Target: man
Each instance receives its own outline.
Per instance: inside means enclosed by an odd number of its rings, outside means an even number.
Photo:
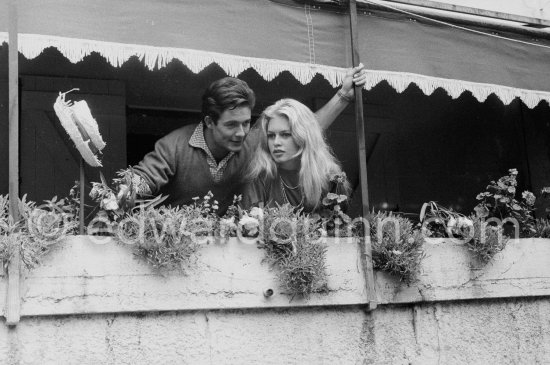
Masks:
[[[168,199],[163,203],[169,205],[182,205],[193,204],[193,197],[203,197],[208,191],[212,192],[219,205],[218,214],[223,215],[235,196],[240,194],[244,185],[242,174],[252,150],[258,142],[258,135],[255,130],[250,129],[252,111],[255,104],[255,94],[244,81],[229,76],[212,83],[205,92],[202,99],[202,121],[197,125],[188,125],[174,131],[157,141],[154,151],[148,153],[134,169],[138,176],[137,195],[154,195],[159,194],[168,195]],[[347,71],[342,87],[334,97],[315,114],[323,128],[327,128],[353,99],[354,85],[363,86],[366,80],[363,71],[364,66],[360,65]]]

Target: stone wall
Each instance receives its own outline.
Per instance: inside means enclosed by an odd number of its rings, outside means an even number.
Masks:
[[[341,262],[329,283],[330,293],[307,300],[289,298],[276,289],[275,303],[253,299],[262,296],[254,284],[235,284],[225,292],[211,291],[216,285],[211,276],[202,274],[156,279],[148,266],[133,259],[128,248],[109,242],[103,245],[92,245],[86,238],[76,237],[49,254],[41,267],[30,273],[22,282],[21,321],[14,327],[0,326],[0,363],[9,364],[356,364],[550,364],[550,264],[550,241],[541,239],[510,241],[506,249],[485,267],[473,267],[464,246],[442,241],[432,241],[425,245],[427,254],[419,280],[408,286],[383,273],[375,272],[378,308],[368,312],[363,288],[352,288],[361,282],[362,270],[353,257],[358,251],[352,242],[329,241],[329,268],[337,257]],[[221,263],[236,259],[255,261],[256,247],[229,242],[225,248],[212,246],[206,247],[199,261],[209,264],[212,272],[220,272]],[[249,265],[250,276],[267,282],[270,275],[258,273],[266,267]],[[241,265],[227,264],[227,271],[238,273]],[[155,295],[145,295],[157,279]],[[193,300],[201,291],[208,294],[199,301]],[[140,294],[136,291],[140,280],[145,290]],[[100,282],[105,283],[102,294],[96,291]],[[121,288],[125,269],[127,288]],[[215,251],[225,259],[215,261]],[[251,249],[255,250],[244,256],[241,251]],[[202,289],[194,292],[203,278]],[[123,299],[131,292],[134,298]],[[173,296],[166,294],[171,287]],[[0,290],[5,294],[5,284]]]
[[[261,364],[542,364],[550,362],[550,298],[519,298],[498,300],[414,304],[401,306],[383,305],[369,313],[357,307],[339,306],[335,307],[278,309],[113,314],[42,317],[24,317],[16,328],[0,327],[0,358],[3,364]]]

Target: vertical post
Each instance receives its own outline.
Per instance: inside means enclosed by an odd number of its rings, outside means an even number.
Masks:
[[[18,41],[17,18],[17,0],[10,0],[8,5],[9,33],[9,101],[9,190],[10,215],[15,223],[19,220],[19,210],[18,206],[19,200],[19,96],[18,73]],[[19,322],[20,316],[20,292],[19,288],[20,272],[20,253],[19,248],[20,242],[16,242],[14,249],[15,251],[8,265],[8,279],[6,313],[6,323],[9,325],[15,325]]]
[[[365,134],[362,94],[362,87],[355,86],[355,106],[356,130],[359,158],[360,181],[362,198],[362,211],[363,219],[367,217],[369,213],[368,187],[367,172],[367,160]],[[369,302],[369,309],[376,309],[376,297],[370,237],[367,228],[361,244],[365,272],[367,295]],[[358,46],[357,11],[356,0],[349,0],[349,11],[351,42],[352,59],[353,67],[357,66],[360,62]]]
[[[79,170],[80,168],[80,175],[79,179],[80,185],[80,199],[79,222],[79,233],[80,235],[84,235],[84,209],[85,203],[84,205],[85,195],[85,181],[84,164],[83,159],[84,158],[80,157]]]

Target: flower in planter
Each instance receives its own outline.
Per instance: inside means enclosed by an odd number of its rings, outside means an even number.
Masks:
[[[260,225],[258,219],[249,216],[245,214],[244,214],[242,218],[239,220],[239,227],[241,227],[241,232],[244,238],[245,237],[249,237],[254,238],[258,236],[259,232],[259,227]]]
[[[348,199],[347,195],[341,194],[337,194],[329,192],[322,200],[322,208],[319,214],[325,225],[328,231],[332,232],[336,229],[340,228],[350,223],[352,219],[342,210],[342,205],[346,203]]]
[[[249,215],[251,217],[253,217],[259,220],[260,221],[262,221],[264,217],[264,210],[258,207],[254,207],[250,210]]]
[[[427,237],[442,237],[463,238],[467,236],[469,231],[467,227],[471,227],[473,223],[462,214],[457,212],[450,208],[446,208],[433,201],[424,204],[420,213],[420,221],[422,229],[422,233]]]
[[[457,238],[465,238],[473,236],[473,230],[474,224],[472,220],[464,216],[458,216],[457,218],[453,217],[450,218],[447,224],[447,231],[450,237]]]
[[[343,173],[335,174],[330,178],[330,183],[331,187],[329,192],[325,195],[321,201],[321,207],[318,212],[318,216],[329,235],[335,235],[337,230],[341,230],[349,225],[352,220],[345,212],[348,205],[348,197],[346,194],[348,191],[348,184],[346,174],[342,172]]]
[[[236,235],[237,228],[238,228],[234,221],[234,218],[221,218],[220,221],[220,237],[225,238],[232,237]]]
[[[117,202],[117,198],[114,194],[110,194],[109,196],[103,199],[102,200],[100,206],[103,209],[107,211],[115,211],[119,209],[119,206]]]
[[[478,217],[483,218],[488,217],[489,215],[489,210],[486,206],[482,205],[477,205],[474,209],[474,211]]]
[[[532,193],[528,191],[524,191],[522,194],[522,197],[528,206],[534,206],[536,199],[533,193]]]
[[[502,177],[496,181],[491,181],[487,187],[487,191],[478,194],[477,198],[480,202],[474,209],[477,217],[482,219],[489,218],[494,218],[502,220],[513,220],[515,225],[519,225],[520,233],[520,237],[530,237],[536,232],[533,214],[535,200],[535,196],[529,191],[523,191],[521,200],[516,200],[515,197],[517,185],[517,179],[518,171],[515,169],[509,169],[508,175]]]
[[[90,198],[96,203],[99,210],[97,216],[101,215],[107,221],[117,222],[124,218],[126,214],[130,214],[134,208],[146,209],[154,207],[162,203],[168,196],[157,196],[147,199],[136,199],[136,192],[141,181],[136,175],[131,168],[120,170],[116,172],[117,178],[113,179],[114,188],[110,187],[101,171],[100,174],[100,182],[92,182],[92,188],[89,194]]]

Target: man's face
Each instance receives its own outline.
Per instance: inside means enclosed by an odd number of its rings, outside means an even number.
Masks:
[[[213,141],[215,145],[213,149],[219,152],[223,150],[230,152],[238,152],[241,150],[244,140],[250,129],[251,115],[251,109],[247,106],[242,106],[232,109],[228,109],[223,112],[216,123],[210,118],[207,116],[206,121],[207,126],[212,132]]]

